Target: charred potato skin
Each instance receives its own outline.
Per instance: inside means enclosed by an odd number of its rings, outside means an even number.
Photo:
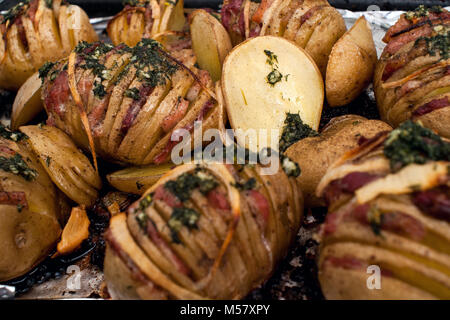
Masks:
[[[426,17],[415,17],[413,11],[402,15],[399,20],[387,33],[384,40],[387,44],[376,66],[374,78],[374,90],[379,111],[382,119],[395,127],[407,119],[420,122],[444,137],[449,138],[448,118],[449,114],[449,96],[450,78],[448,74],[448,66],[450,59],[447,52],[432,48],[430,44],[438,46],[439,38],[448,42],[449,32],[448,28],[449,14],[444,8],[438,12],[430,11]],[[413,16],[408,20],[407,15]]]
[[[318,137],[309,137],[301,140],[290,147],[286,151],[286,155],[294,161],[298,163],[302,171],[301,175],[297,178],[297,182],[304,195],[306,207],[317,207],[325,204],[323,199],[316,197],[315,192],[320,181],[325,174],[329,166],[347,152],[358,146],[358,142],[363,138],[370,138],[383,131],[388,131],[392,129],[388,124],[378,120],[369,120],[363,117],[355,115],[345,115],[333,119],[323,128]],[[305,157],[306,154],[310,156]]]
[[[127,214],[123,214],[113,217],[107,236],[108,247],[105,259],[105,273],[107,283],[113,297],[124,299],[184,299],[188,298],[207,299],[235,299],[242,298],[253,288],[269,277],[275,264],[286,253],[287,247],[297,232],[303,210],[301,193],[293,178],[288,178],[282,171],[272,176],[260,176],[260,167],[246,167],[240,172],[236,166],[219,164],[185,164],[174,169],[162,177],[160,181],[146,192],[140,200],[130,207]],[[192,191],[191,198],[183,202],[183,206],[196,209],[200,215],[196,223],[199,228],[182,227],[178,232],[180,244],[176,244],[168,231],[172,209],[169,205],[170,191],[163,200],[160,196],[170,181],[175,181],[185,174],[199,174],[205,177],[213,177],[220,184],[209,192],[216,191],[230,199],[224,211],[212,205],[208,197],[197,190]],[[249,195],[257,192],[271,208],[266,226],[260,225],[261,217],[250,215]],[[159,235],[166,243],[165,251],[155,242],[156,238],[147,233],[146,229],[139,226],[145,216],[149,217],[148,222],[154,225]],[[236,223],[234,233],[224,255],[219,261],[218,268],[210,275],[211,269],[217,260],[223,240],[228,236],[233,219]],[[251,178],[255,179],[254,190],[240,191],[228,183],[238,180],[246,181]],[[224,219],[217,215],[220,211],[230,217],[240,211],[240,218]],[[150,272],[154,263],[164,273],[159,275]],[[251,260],[244,259],[252,250],[256,250]],[[267,246],[263,249],[261,238],[266,238]],[[168,251],[173,252],[178,258],[169,258]],[[132,249],[138,244],[142,250]],[[120,278],[115,270],[122,270]],[[149,205],[144,213],[139,210]],[[186,266],[190,271],[181,272]],[[208,216],[212,222],[205,223]],[[244,238],[249,244],[241,243]],[[207,242],[198,242],[202,238]],[[268,250],[272,252],[272,259],[269,254]],[[281,193],[281,189],[289,192]]]
[[[61,233],[62,212],[57,192],[49,177],[33,153],[29,149],[24,141],[16,142],[0,138],[0,157],[9,159],[15,156],[20,155],[30,170],[34,170],[35,174],[34,178],[28,180],[18,174],[0,170],[0,187],[3,201],[0,205],[0,238],[2,245],[0,249],[0,281],[6,281],[25,274],[47,256],[54,246]],[[15,194],[24,197],[14,198]],[[21,200],[17,203],[11,199]]]
[[[176,144],[172,143],[171,136],[177,130],[185,129],[192,132],[195,120],[203,121],[203,130],[218,127],[222,117],[214,97],[213,84],[209,74],[194,67],[195,57],[192,50],[184,49],[172,55],[165,52],[158,42],[150,39],[143,39],[138,45],[132,48],[125,45],[114,46],[104,43],[80,44],[68,60],[63,60],[55,64],[45,76],[42,92],[45,107],[49,117],[47,123],[61,129],[70,136],[77,145],[96,154],[105,159],[119,163],[136,165],[159,164],[169,162],[172,150]],[[95,68],[88,68],[83,62],[95,59]],[[160,68],[157,76],[150,75],[150,68]]]
[[[312,0],[300,1],[296,0],[286,1],[262,1],[260,5],[249,0],[243,1],[224,1],[222,12],[222,23],[228,31],[234,45],[239,43],[248,38],[260,35],[270,35],[281,36],[296,43],[310,54],[316,63],[323,75],[325,75],[328,59],[334,44],[346,31],[344,19],[335,8],[331,7],[326,0]]]
[[[96,41],[98,38],[85,12],[76,5],[62,4],[60,0],[53,1],[50,8],[45,0],[32,0],[24,5],[18,4],[15,8],[18,13],[7,19],[2,15],[0,23],[0,29],[2,33],[0,40],[0,88],[12,90],[16,90],[35,72],[47,61],[53,61],[65,57],[79,41]]]
[[[444,168],[449,165],[449,161],[430,161],[423,165],[411,164],[396,172],[392,171],[389,160],[383,155],[383,145],[387,135],[377,137],[338,160],[330,169],[320,184],[317,193],[328,195],[329,212],[320,232],[319,280],[326,299],[448,299],[450,294],[450,279],[447,274],[450,267],[449,244],[449,236],[450,226],[448,217],[436,215],[429,209],[437,204],[436,198],[429,198],[424,205],[424,195],[442,192],[442,196],[448,199],[449,189],[449,177]],[[352,193],[335,193],[335,189],[341,179],[350,179],[350,175],[361,177],[367,173],[392,182],[384,187],[389,191],[374,194],[369,201],[359,201],[363,190],[369,190],[377,180],[368,180]],[[381,269],[381,290],[369,290],[368,269],[373,264]],[[423,183],[417,185],[417,189],[408,187],[408,182],[400,178],[402,170],[408,170],[415,166],[413,170]]]

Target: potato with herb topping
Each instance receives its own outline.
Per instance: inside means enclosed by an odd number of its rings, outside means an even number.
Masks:
[[[11,132],[0,124],[0,269],[0,282],[5,281],[21,276],[27,272],[43,259],[51,250],[60,236],[61,230],[60,222],[63,214],[60,207],[57,192],[52,182],[34,154],[29,150],[24,142],[28,137],[20,132]]]
[[[285,254],[289,245],[297,233],[303,213],[303,202],[301,192],[296,185],[293,174],[299,174],[298,167],[292,172],[287,164],[290,160],[286,158],[275,175],[262,175],[262,165],[228,165],[216,163],[186,164],[175,168],[167,173],[124,213],[114,216],[106,233],[107,245],[104,270],[109,292],[114,299],[238,299],[244,297],[254,288],[258,286],[270,276],[276,264]],[[281,167],[288,169],[286,174]]]
[[[367,141],[338,160],[330,168],[318,186],[317,194],[325,198],[329,206],[327,218],[321,229],[321,243],[319,265],[319,278],[324,295],[328,299],[450,299],[450,174],[450,144],[427,129],[408,121],[390,133],[382,133]],[[377,290],[370,289],[379,286]]]

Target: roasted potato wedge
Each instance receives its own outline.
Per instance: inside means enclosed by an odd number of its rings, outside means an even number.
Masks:
[[[327,67],[325,84],[326,86],[326,96],[328,104],[333,107],[347,104],[354,100],[367,86],[372,81],[375,66],[377,59],[377,54],[372,35],[371,28],[363,15],[355,23],[334,45],[330,55]]]
[[[297,177],[297,181],[304,195],[306,207],[316,207],[325,205],[323,199],[316,197],[315,193],[317,186],[329,167],[333,163],[347,152],[357,147],[361,138],[371,138],[377,134],[384,131],[388,131],[392,129],[388,124],[378,120],[369,120],[363,117],[355,115],[345,115],[332,119],[321,132],[319,136],[305,138],[294,144],[286,150],[286,155],[298,164],[301,169],[301,175]]]
[[[41,164],[45,169],[52,180],[66,196],[81,205],[89,206],[98,198],[98,191],[102,187],[101,179],[86,156],[79,150],[68,136],[64,132],[57,128],[49,126],[26,126],[19,129],[29,137],[28,141],[32,149],[38,157]]]
[[[41,99],[41,93],[42,83],[38,73],[36,72],[22,85],[17,94],[13,105],[11,119],[11,129],[16,130],[21,126],[26,124],[30,121],[44,109],[43,103]]]
[[[148,189],[152,186],[167,172],[175,166],[173,164],[167,163],[167,164],[147,166],[143,167],[132,167],[121,170],[107,175],[108,182],[115,188],[120,191],[136,194],[142,194]]]
[[[85,12],[77,6],[63,3],[59,0],[51,2],[50,7],[48,1],[42,0],[32,0],[28,2],[20,2],[12,8],[8,12],[0,21],[0,26],[3,36],[0,42],[0,88],[16,90],[47,61],[53,61],[67,56],[79,41],[96,41],[98,37]]]
[[[324,94],[322,77],[315,63],[308,54],[294,43],[283,38],[270,36],[252,38],[240,44],[231,51],[224,62],[222,78],[222,89],[226,108],[232,128],[236,130],[235,134],[239,144],[247,146],[254,152],[266,147],[274,146],[278,141],[287,113],[299,113],[302,121],[314,129],[318,129],[321,116]],[[262,139],[249,146],[246,136],[249,129],[258,134],[260,129],[267,130],[267,139]],[[278,133],[277,141],[272,141],[272,130]]]
[[[56,188],[34,154],[27,146],[23,137],[16,133],[6,140],[8,134],[2,126],[2,138],[0,138],[0,254],[0,281],[6,281],[20,276],[26,273],[49,254],[61,234],[61,223],[63,213],[59,205],[59,199]]]
[[[450,144],[428,130],[408,120],[394,131],[377,136],[345,155],[332,165],[320,183],[317,192],[325,197],[330,206],[326,220],[320,231],[321,242],[319,264],[319,278],[324,296],[329,299],[450,299],[450,218],[445,201],[449,196],[448,173]],[[422,159],[412,161],[411,155],[421,153]],[[411,145],[410,141],[418,142]]]
[[[209,13],[202,9],[194,11],[190,16],[190,30],[192,41],[192,48],[197,58],[197,62],[200,68],[208,71],[214,81],[220,80],[222,72],[222,66],[225,58],[232,48],[231,40],[226,30],[220,22]]]

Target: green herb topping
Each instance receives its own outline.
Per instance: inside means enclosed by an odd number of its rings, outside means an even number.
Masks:
[[[310,137],[318,136],[318,133],[309,126],[302,121],[299,114],[287,113],[282,133],[279,144],[280,152],[282,153],[286,151],[291,145],[300,140],[305,138]]]
[[[23,133],[16,131],[12,131],[10,130],[2,124],[0,122],[0,137],[17,142],[28,138],[28,136]]]
[[[423,164],[430,160],[433,161],[450,161],[450,143],[444,141],[430,130],[420,125],[408,120],[390,133],[384,144],[384,154],[390,161],[391,170],[396,171],[412,163]]]
[[[43,82],[43,80],[44,80],[55,65],[55,63],[51,62],[46,62],[39,70],[39,76]]]
[[[0,22],[1,24],[5,24],[9,21],[11,23],[20,15],[24,13],[28,6],[31,1],[32,0],[23,0],[2,14],[0,16]]]
[[[269,50],[264,50],[264,52],[267,57],[266,63],[270,65],[272,67],[272,71],[268,74],[267,79],[266,77],[268,83],[272,86],[279,82],[283,79],[283,75],[281,73],[278,69],[278,60],[277,55],[276,55],[272,52]],[[287,75],[284,80],[287,81],[288,77]]]
[[[296,177],[300,176],[301,172],[301,170],[298,164],[290,159],[289,157],[282,155],[281,156],[281,164],[284,171],[288,177]]]
[[[184,225],[189,229],[197,229],[197,222],[200,216],[198,212],[190,208],[182,207],[180,208],[174,208],[174,209],[168,222],[168,225],[170,229],[173,242],[177,243],[181,242],[179,238],[178,233]]]
[[[25,180],[30,181],[35,180],[38,174],[37,171],[29,167],[20,154],[16,154],[9,158],[1,156],[0,159],[0,169],[6,172],[9,172],[18,175],[22,176]]]
[[[131,98],[134,100],[140,100],[139,89],[135,87],[133,88],[127,89],[124,94],[126,97]]]
[[[48,8],[52,8],[53,4],[53,0],[45,0],[46,7]]]
[[[189,200],[192,191],[197,188],[204,194],[208,193],[210,191],[218,186],[218,182],[209,174],[202,170],[197,170],[193,173],[185,173],[179,176],[176,180],[169,181],[163,186],[178,198],[182,202]]]
[[[383,216],[381,212],[376,206],[372,206],[369,210],[368,217],[368,221],[371,228],[375,235],[380,236],[381,234]]]
[[[246,182],[243,183],[237,182],[233,186],[242,191],[252,190],[255,189],[256,185],[256,180],[255,178],[251,178],[246,181]]]
[[[443,12],[443,8],[440,6],[432,6],[431,8],[427,8],[423,5],[418,6],[415,10],[406,12],[405,14],[405,18],[409,20],[416,18],[424,17],[428,16],[430,12],[433,13],[439,13]]]

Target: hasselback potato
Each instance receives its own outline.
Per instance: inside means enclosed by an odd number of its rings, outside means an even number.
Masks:
[[[105,276],[109,291],[113,298],[128,299],[234,299],[243,297],[269,277],[278,261],[282,258],[298,230],[303,211],[303,198],[294,180],[281,169],[274,175],[261,175],[261,165],[227,165],[217,163],[183,164],[170,171],[144,194],[142,198],[130,207],[128,212],[113,216],[109,229],[106,234],[107,246],[105,261]],[[294,174],[290,167],[284,158],[283,164],[289,174]]]
[[[324,196],[329,205],[329,211],[321,231],[321,244],[319,266],[319,278],[325,297],[331,299],[450,299],[450,145],[428,129],[409,121],[390,133],[386,132],[363,142],[358,148],[348,153],[332,166],[319,184],[318,193]],[[368,270],[369,265],[379,267],[379,288],[370,287],[376,284]]]
[[[169,1],[163,0],[127,0],[123,2],[125,6],[123,10],[110,20],[107,27],[107,32],[113,43],[117,45],[121,43],[125,43],[129,46],[134,46],[143,38],[152,38],[168,31],[175,32],[183,30],[185,25],[184,6],[184,0]]]
[[[408,119],[415,121],[420,121],[423,125],[436,131],[442,136],[450,139],[450,78],[449,33],[450,13],[446,10],[439,7],[427,9],[421,6],[414,11],[408,12],[402,15],[395,25],[390,28],[383,39],[387,44],[376,67],[374,82],[374,88],[378,106],[382,119],[395,126]]]
[[[44,258],[53,247],[60,235],[61,231],[60,223],[63,215],[60,208],[57,191],[46,172],[35,156],[26,145],[27,138],[24,134],[10,131],[0,124],[0,257],[0,281],[5,281],[23,275]]]
[[[344,19],[336,9],[330,6],[326,0],[263,0],[259,2],[254,2],[250,0],[224,0],[221,12],[221,19],[223,24],[228,31],[234,45],[248,38],[263,35],[273,35],[280,36],[293,41],[307,51],[316,63],[322,73],[325,74],[328,58],[334,44],[346,31]]]
[[[49,116],[48,123],[63,130],[80,146],[86,149],[90,147],[92,153],[117,162],[137,164],[162,163],[169,161],[171,152],[177,142],[171,140],[172,134],[177,135],[179,129],[193,131],[195,121],[202,121],[203,129],[217,128],[222,115],[214,98],[213,84],[207,72],[194,68],[195,58],[191,50],[181,50],[172,55],[167,54],[158,42],[144,38],[137,46],[131,48],[123,44],[116,46],[99,42],[92,44],[80,43],[67,59],[54,64],[48,64],[41,69],[41,76],[44,82],[42,92],[45,107]]]
[[[17,90],[23,83],[47,61],[53,61],[67,56],[79,41],[84,40],[89,42],[97,40],[97,36],[85,12],[77,6],[68,4],[60,0],[23,0],[0,16],[0,29],[2,36],[0,40],[0,88]]]

